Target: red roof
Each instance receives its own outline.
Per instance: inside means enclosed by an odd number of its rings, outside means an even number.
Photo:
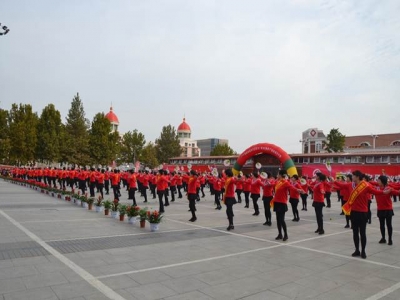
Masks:
[[[112,123],[118,123],[119,125],[119,121],[118,118],[114,112],[113,113],[113,109],[114,108],[110,107],[110,112],[109,112],[104,116]]]
[[[190,126],[186,123],[185,118],[183,118],[183,121],[179,126],[177,130],[180,131],[191,131],[191,130]]]

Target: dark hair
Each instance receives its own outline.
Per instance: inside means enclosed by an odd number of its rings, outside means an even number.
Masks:
[[[298,180],[299,176],[298,178],[298,174],[297,176],[296,174],[291,177],[295,179]]]
[[[190,174],[195,176],[197,174],[195,170],[191,170],[190,173]]]
[[[384,186],[386,186],[388,181],[388,178],[386,176],[382,175],[381,174],[378,178],[378,180],[380,180]]]
[[[231,169],[226,169],[225,172],[226,176],[229,177],[233,177],[233,173]]]
[[[161,175],[165,174],[164,173],[164,172],[161,168],[159,171],[160,176]]]
[[[316,175],[319,179],[321,181],[326,181],[326,175],[322,173],[317,173]]]
[[[254,172],[252,173],[254,177],[258,178],[259,176],[259,175],[258,171],[254,170],[256,171],[252,171]]]
[[[346,176],[351,182],[352,180],[352,174],[347,174]]]
[[[355,176],[359,178],[360,180],[364,179],[365,176],[361,171],[357,170],[353,172],[352,171],[353,176]]]
[[[282,170],[284,169],[280,170],[279,170],[278,174],[283,177],[283,176],[287,175],[287,174],[286,170]]]

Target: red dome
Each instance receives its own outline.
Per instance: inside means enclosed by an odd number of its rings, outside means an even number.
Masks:
[[[179,126],[177,130],[180,131],[191,131],[191,130],[190,126],[186,123],[185,118],[183,118],[183,121]]]
[[[109,112],[104,116],[112,123],[118,123],[119,125],[119,121],[118,118],[114,112],[113,113],[113,109],[114,108],[110,107],[110,112]]]

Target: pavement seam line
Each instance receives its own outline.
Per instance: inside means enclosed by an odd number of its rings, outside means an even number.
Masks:
[[[102,293],[104,295],[110,299],[115,300],[127,300],[107,286],[88,272],[76,264],[49,245],[32,232],[27,229],[14,219],[1,210],[0,209],[0,214],[3,216],[15,226],[22,231],[29,237],[40,245],[51,254],[63,263],[81,277],[92,286]]]

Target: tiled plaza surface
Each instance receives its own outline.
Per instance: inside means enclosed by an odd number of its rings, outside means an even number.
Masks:
[[[263,214],[252,216],[253,208],[245,209],[243,203],[235,205],[235,230],[227,232],[227,218],[224,210],[216,211],[212,196],[206,190],[206,197],[197,203],[197,222],[189,223],[188,200],[179,199],[166,208],[165,218],[158,233],[151,233],[148,223],[145,229],[140,229],[138,224],[132,225],[77,206],[72,203],[41,194],[31,189],[0,180],[0,299],[82,299],[250,299],[400,299],[400,233],[398,217],[400,204],[394,203],[395,208],[393,246],[377,243],[380,239],[379,223],[376,217],[376,204],[372,203],[373,219],[367,230],[368,243],[366,260],[350,257],[354,249],[351,230],[344,228],[345,223],[337,198],[333,197],[332,208],[324,208],[325,235],[315,234],[316,224],[314,212],[309,202],[308,212],[300,211],[301,222],[293,222],[290,208],[287,214],[289,241],[275,242],[277,231],[274,215],[272,227],[262,225],[265,220]],[[149,196],[148,208],[158,209],[158,202]],[[129,203],[124,190],[121,202]],[[137,196],[139,205],[143,206],[143,198]]]

